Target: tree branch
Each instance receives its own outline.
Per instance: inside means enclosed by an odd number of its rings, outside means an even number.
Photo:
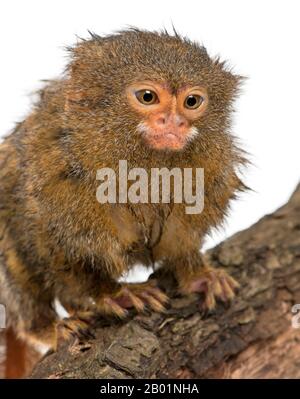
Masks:
[[[233,236],[209,252],[212,263],[217,267],[224,267],[240,282],[241,288],[231,307],[220,304],[212,315],[204,315],[199,310],[199,300],[198,296],[176,297],[172,292],[172,281],[164,281],[171,294],[171,306],[165,314],[137,315],[124,322],[101,322],[96,332],[96,339],[84,344],[76,342],[61,347],[57,352],[47,356],[36,366],[32,374],[34,378],[159,378],[227,377],[231,378],[255,377],[262,378],[279,377],[300,377],[300,344],[300,331],[291,327],[291,308],[293,304],[300,303],[300,184],[288,203],[271,215],[267,215],[250,228]]]

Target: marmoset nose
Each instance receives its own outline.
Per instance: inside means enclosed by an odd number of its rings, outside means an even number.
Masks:
[[[154,120],[154,124],[159,127],[163,127],[166,123],[166,118],[163,116],[159,116],[158,118]]]
[[[155,128],[160,129],[171,128],[169,129],[180,128],[186,128],[188,124],[187,120],[183,117],[177,114],[174,115],[160,114],[156,116],[155,116],[153,120],[153,124]]]

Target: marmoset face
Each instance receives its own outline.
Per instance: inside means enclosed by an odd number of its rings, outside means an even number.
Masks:
[[[198,129],[192,124],[204,115],[208,105],[208,95],[206,89],[200,86],[183,86],[174,92],[168,82],[160,83],[149,81],[137,82],[131,85],[127,89],[128,100],[133,109],[139,114],[142,119],[137,128],[138,132],[140,132],[146,144],[154,149],[161,150],[181,150],[186,144],[190,140],[198,134]]]

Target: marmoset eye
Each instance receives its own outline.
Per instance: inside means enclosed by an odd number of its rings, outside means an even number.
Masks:
[[[145,89],[144,90],[140,90],[135,93],[136,97],[138,100],[140,102],[145,105],[151,105],[159,102],[157,94],[154,91]]]
[[[198,95],[194,94],[196,95],[191,95],[187,96],[184,102],[184,104],[185,108],[192,109],[194,109],[199,108],[204,101],[204,99],[202,96]]]

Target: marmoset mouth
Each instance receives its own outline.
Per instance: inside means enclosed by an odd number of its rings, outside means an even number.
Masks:
[[[177,134],[179,133],[173,131],[169,131],[169,132],[162,134],[157,134],[153,133],[144,135],[145,140],[150,147],[159,150],[182,150],[185,146],[189,139],[189,135],[185,135]]]

